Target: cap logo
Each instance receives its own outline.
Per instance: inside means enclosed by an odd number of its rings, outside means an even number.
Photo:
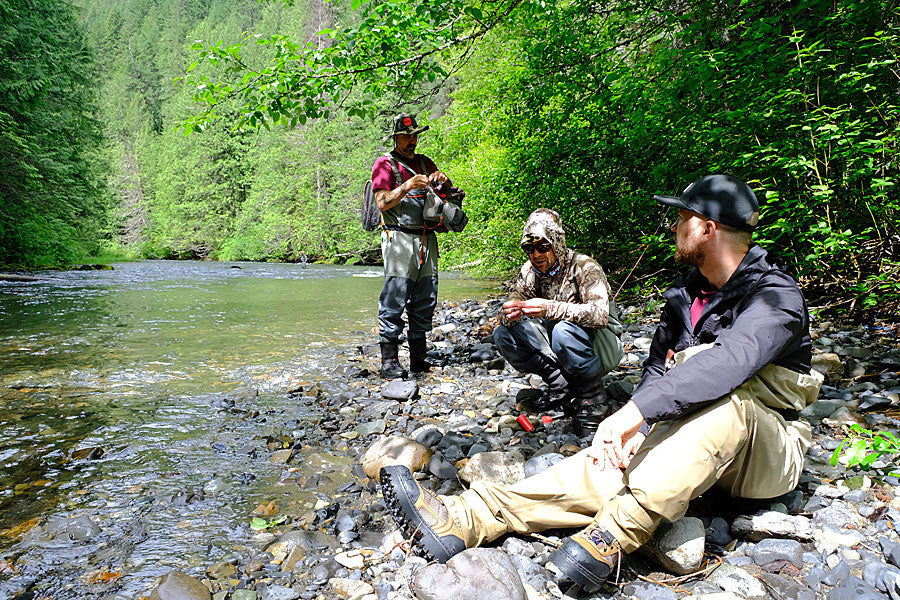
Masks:
[[[410,117],[406,117],[403,121],[404,126],[408,127],[412,125],[412,121]]]
[[[754,227],[757,226],[759,219],[759,212],[753,212],[747,220],[746,223],[749,225]]]

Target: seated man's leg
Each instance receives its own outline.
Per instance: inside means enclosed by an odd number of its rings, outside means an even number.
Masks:
[[[575,413],[573,424],[575,432],[582,437],[592,435],[608,411],[608,402],[602,379],[604,374],[600,359],[594,352],[592,340],[589,330],[569,321],[561,321],[556,323],[551,332],[551,348],[557,357],[561,369],[569,380],[574,392]]]
[[[381,473],[381,484],[386,503],[401,529],[431,558],[444,562],[467,547],[474,547],[510,532],[527,533],[558,527],[581,527],[590,523],[602,505],[623,490],[623,473],[618,470],[601,470],[583,451],[560,462],[543,472],[509,486],[482,481],[474,482],[470,489],[457,496],[439,496],[420,486],[406,467],[385,467]]]
[[[730,489],[743,480],[747,465],[769,463],[765,476],[756,479],[766,481],[765,493],[774,496],[787,492],[795,486],[802,471],[803,451],[786,429],[779,415],[755,401],[734,393],[682,419],[657,423],[625,471],[625,492],[617,495],[601,507],[592,524],[570,540],[550,558],[563,572],[588,589],[598,587],[611,571],[619,551],[632,552],[648,541],[662,520],[676,521],[684,516],[690,501],[714,485],[727,483]],[[761,454],[764,460],[756,460],[756,454]]]
[[[508,326],[500,325],[494,330],[493,338],[497,349],[511,365],[521,372],[538,374],[548,386],[548,393],[533,402],[533,408],[539,412],[555,408],[569,397],[569,385],[557,362],[557,356],[552,352],[549,334],[543,322],[538,319],[523,319]]]

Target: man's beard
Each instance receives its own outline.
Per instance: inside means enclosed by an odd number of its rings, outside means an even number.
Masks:
[[[676,262],[693,266],[700,267],[705,257],[705,253],[697,244],[687,248],[678,248],[677,243],[674,258]]]

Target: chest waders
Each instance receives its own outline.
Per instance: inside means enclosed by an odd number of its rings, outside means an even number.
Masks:
[[[437,263],[438,253],[436,234],[425,224],[423,213],[425,197],[425,189],[417,189],[409,192],[398,205],[383,213],[384,224],[381,240],[381,247],[384,263],[385,283],[379,299],[379,341],[382,357],[381,375],[386,378],[406,377],[407,373],[398,362],[399,339],[404,327],[402,316],[405,309],[409,327],[408,336],[410,348],[411,369],[414,373],[428,371],[432,365],[428,362],[426,352],[426,333],[430,330],[437,299],[438,277]],[[403,184],[396,159],[389,153],[388,158],[394,174],[395,189]],[[420,156],[420,169],[425,174],[424,161]]]

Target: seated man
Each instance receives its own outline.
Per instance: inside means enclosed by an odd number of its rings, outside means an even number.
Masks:
[[[816,398],[823,377],[810,369],[811,345],[807,305],[795,281],[768,260],[766,251],[749,241],[758,219],[758,203],[749,186],[731,176],[715,175],[700,178],[679,197],[655,197],[659,202],[679,209],[674,226],[677,261],[693,265],[685,280],[665,293],[667,301],[644,368],[642,381],[627,404],[600,424],[590,447],[543,472],[509,486],[478,481],[459,496],[441,497],[419,486],[405,467],[384,467],[380,477],[385,500],[402,529],[430,556],[442,562],[459,552],[510,532],[528,533],[554,527],[583,527],[549,557],[561,572],[590,592],[599,588],[622,557],[646,543],[662,520],[676,521],[685,515],[689,501],[714,486],[744,498],[773,498],[796,487],[811,438],[810,426],[797,413]]]
[[[494,332],[495,344],[502,355],[518,370],[539,375],[548,386],[548,390],[528,407],[541,412],[558,408],[570,409],[574,414],[574,430],[582,437],[592,434],[606,413],[606,395],[601,377],[617,366],[622,356],[621,336],[622,329],[609,298],[610,289],[604,271],[594,259],[567,248],[564,231],[558,213],[542,207],[534,211],[525,224],[521,245],[528,258],[521,268],[509,300],[503,305],[500,315],[501,323]],[[574,407],[563,405],[574,396]]]

